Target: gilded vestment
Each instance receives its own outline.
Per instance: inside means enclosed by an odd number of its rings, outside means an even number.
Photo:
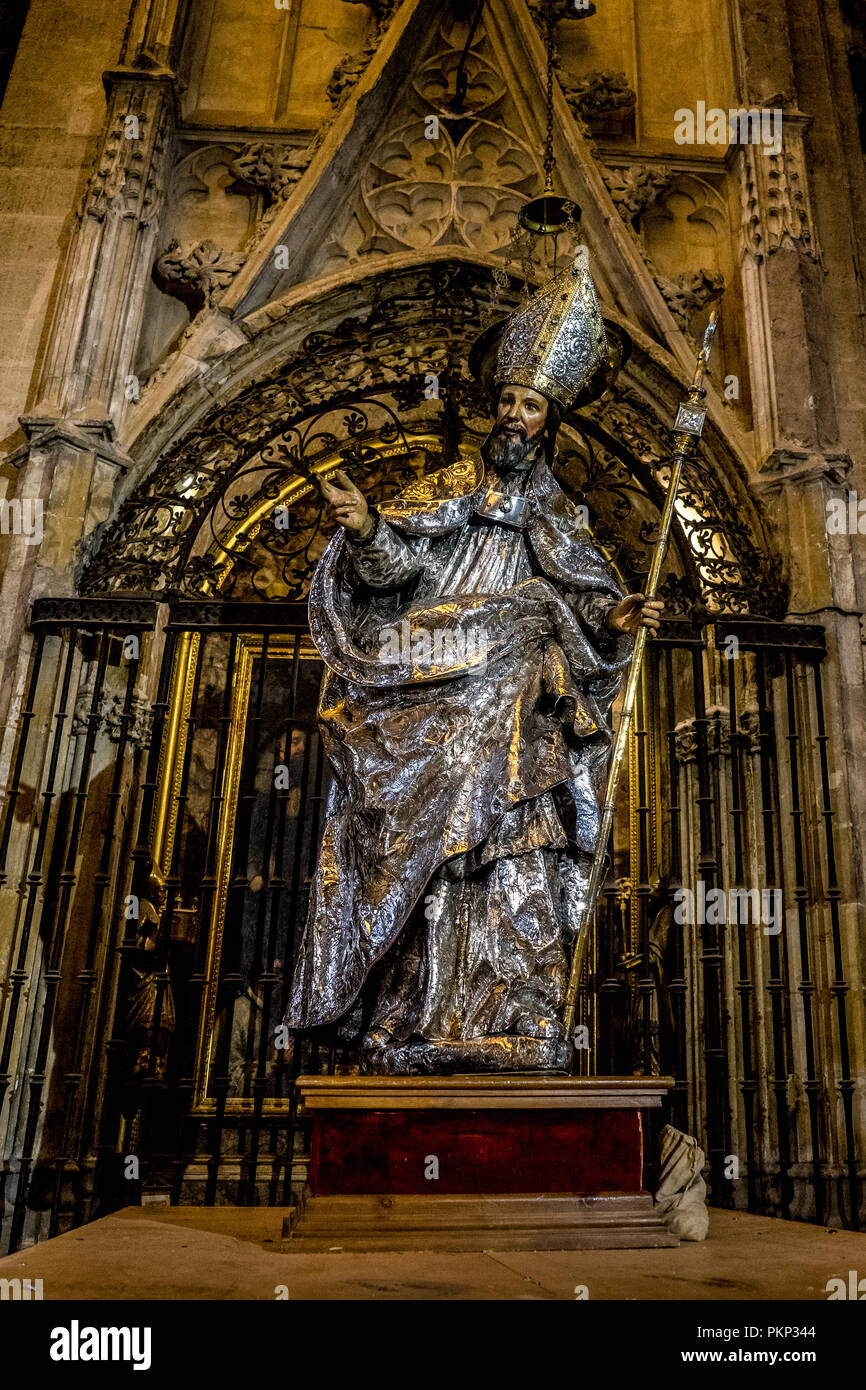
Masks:
[[[378,988],[372,1023],[402,1041],[408,1036],[466,1038],[521,1030],[524,1020],[556,1008],[564,982],[563,929],[574,915],[599,824],[598,796],[610,742],[609,711],[630,655],[632,640],[606,628],[605,617],[622,590],[544,461],[504,483],[475,457],[428,476],[380,509],[369,541],[351,540],[341,529],[328,545],[314,576],[309,597],[312,635],[326,665],[318,717],[333,776],[321,849],[287,1014],[290,1027],[310,1027],[338,1018],[353,1006],[369,977]]]

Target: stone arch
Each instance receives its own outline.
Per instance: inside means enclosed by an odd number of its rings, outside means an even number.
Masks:
[[[487,322],[517,301],[514,285],[492,304],[493,281],[483,262],[450,253],[431,258],[394,257],[362,279],[339,274],[247,320],[248,339],[220,358],[218,371],[190,383],[154,413],[131,449],[134,463],[112,518],[90,538],[79,584],[83,593],[211,592],[215,577],[207,562],[208,546],[229,528],[249,547],[251,530],[261,521],[261,502],[297,504],[310,489],[303,476],[311,460],[319,466],[327,453],[376,447],[389,461],[382,480],[397,485],[408,462],[395,445],[394,430],[425,439],[426,462],[478,444],[487,429],[488,403],[467,369],[468,349]],[[585,495],[599,540],[617,553],[617,564],[638,582],[647,567],[673,439],[669,424],[684,389],[667,355],[624,319],[610,311],[631,333],[635,349],[609,400],[599,401],[567,423],[561,436],[560,474],[566,487]],[[735,448],[711,413],[698,457],[687,465],[670,567],[669,597],[685,608],[696,601],[716,610],[780,615],[784,601],[777,563]],[[318,452],[298,442],[316,435]]]

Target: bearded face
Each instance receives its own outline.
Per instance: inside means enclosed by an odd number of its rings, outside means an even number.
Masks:
[[[521,471],[532,465],[537,457],[538,437],[528,438],[523,427],[519,424],[513,425],[496,424],[489,439],[486,452],[488,462],[500,472]]]
[[[542,442],[548,411],[548,404],[545,398],[533,390],[519,386],[505,385],[500,392],[496,421],[487,443],[485,454],[487,461],[499,472],[521,471],[531,467],[542,454]]]

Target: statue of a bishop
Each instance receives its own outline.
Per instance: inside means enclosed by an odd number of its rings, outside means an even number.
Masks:
[[[323,490],[340,526],[317,567],[308,597],[312,636],[325,664],[318,719],[333,776],[319,860],[285,1022],[300,1030],[342,1018],[361,1034],[363,1070],[386,1073],[569,1069],[572,1048],[561,1023],[570,935],[583,903],[599,830],[599,801],[611,740],[610,711],[641,625],[657,629],[662,604],[623,591],[550,469],[560,419],[609,354],[604,325],[582,247],[573,266],[542,289],[507,323],[495,366],[495,423],[477,458],[463,459],[421,479],[377,511],[341,471]]]

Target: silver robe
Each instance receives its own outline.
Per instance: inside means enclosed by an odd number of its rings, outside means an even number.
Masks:
[[[285,1020],[302,1029],[335,1020],[351,1009],[372,971],[377,994],[370,1026],[395,1038],[464,1039],[512,1033],[551,1037],[545,1022],[561,1002],[565,971],[562,937],[577,912],[599,825],[598,797],[610,741],[609,712],[633,643],[605,627],[606,614],[623,592],[545,463],[536,463],[523,485],[526,515],[521,526],[498,518],[489,498],[500,482],[477,457],[425,477],[382,509],[369,542],[351,541],[341,529],[329,544],[314,575],[309,600],[312,637],[326,665],[318,717],[333,776],[323,841]]]

